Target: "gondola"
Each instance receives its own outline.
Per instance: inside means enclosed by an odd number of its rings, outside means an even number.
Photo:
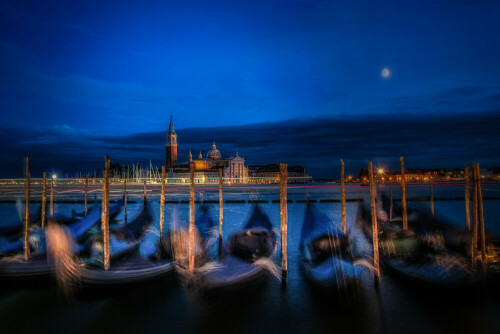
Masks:
[[[76,210],[72,209],[71,216],[66,215],[61,213],[58,213],[53,216],[49,216],[49,220],[54,220],[58,222],[58,224],[64,225],[68,225],[77,221],[84,217],[86,215],[84,211],[82,212],[77,212]],[[94,202],[93,206],[88,209],[87,214],[91,211],[95,209],[98,203]]]
[[[470,257],[471,234],[465,226],[462,227],[454,225],[437,216],[432,215],[429,211],[421,207],[407,207],[408,227],[416,233],[419,234],[430,234],[442,236],[446,247],[450,250]],[[401,205],[394,204],[393,207],[394,213],[397,217],[393,221],[389,222],[391,226],[401,228],[402,224],[402,209]],[[384,219],[382,222],[383,223],[389,220],[386,216],[390,209],[390,200],[383,192],[381,196],[381,201]]]
[[[274,263],[272,261],[277,249],[277,243],[275,234],[270,219],[262,210],[260,206],[256,205],[248,221],[243,228],[232,235],[229,239],[225,248],[223,257],[217,263],[213,269],[206,272],[201,280],[200,285],[202,292],[210,295],[237,291],[245,287],[251,287],[258,283],[266,281],[269,275],[269,269],[272,271]]]
[[[76,240],[81,241],[88,237],[91,230],[100,221],[101,211],[99,206],[88,212],[87,216],[79,220],[67,225],[67,229]],[[32,252],[37,253],[44,253],[46,248],[45,239],[46,237],[44,228],[37,227],[30,232],[30,247]],[[6,255],[7,254],[13,254],[22,251],[23,245],[24,235],[20,235],[18,239],[12,240],[0,239],[0,254]],[[49,219],[49,222],[54,222],[54,219]],[[56,220],[55,223],[59,223]]]
[[[174,269],[172,258],[168,256],[170,252],[157,249],[165,244],[160,242],[158,229],[151,227],[152,218],[146,202],[143,209],[136,219],[131,223],[121,227],[110,228],[110,266],[108,270],[103,270],[102,235],[92,240],[90,257],[79,261],[60,273],[65,280],[64,275],[72,275],[71,280],[82,289],[113,289],[164,278],[172,273]],[[72,272],[73,267],[78,269]]]
[[[5,234],[0,233],[0,254],[11,253],[20,250],[23,246],[22,239],[24,235],[22,223],[15,225],[9,225],[9,229],[4,229]],[[85,224],[78,224],[76,223],[86,216],[84,212],[77,213],[73,210],[72,216],[70,217],[60,214],[48,217],[47,220],[50,221],[57,222],[58,224],[67,225],[72,229],[73,227],[85,226]],[[40,226],[41,208],[36,213],[30,220],[31,232],[33,235],[30,239],[36,239],[32,242],[39,242],[40,234],[42,231]],[[116,204],[110,206],[110,220],[119,214],[124,203],[124,198],[120,199]],[[87,215],[96,210],[99,215],[100,213],[100,206],[94,201],[94,205],[88,210]],[[78,235],[77,238],[81,238]]]
[[[52,217],[49,216],[49,218],[58,222],[58,224],[67,225],[76,222],[82,218],[86,215],[84,211],[78,212],[74,209],[72,209],[71,217],[60,213],[56,214]],[[120,212],[124,204],[124,198],[121,198],[115,203],[109,207],[109,217],[112,221]],[[96,200],[94,198],[94,203],[92,207],[88,210],[87,215],[91,211],[98,207]]]
[[[189,258],[189,244],[190,240],[189,227],[185,224],[175,224],[170,232],[170,237],[165,240],[165,248],[172,250],[172,256],[175,257],[177,270],[181,276],[189,282],[193,281],[197,275],[196,271],[212,260],[216,252],[212,247],[216,238],[215,222],[207,205],[203,204],[196,216],[193,234],[194,245],[193,249],[194,253],[194,262],[193,267],[197,270],[191,270],[189,267],[190,263]]]
[[[380,258],[383,268],[397,277],[403,278],[406,282],[410,281],[443,289],[447,289],[471,287],[478,280],[471,267],[469,258],[451,249],[447,246],[442,234],[434,229],[426,229],[420,226],[418,220],[413,221],[407,230],[403,229],[400,221],[392,222],[388,220],[385,212],[377,212],[379,229],[378,233]],[[372,228],[370,208],[364,203],[360,203],[356,223],[361,228],[368,239],[372,241]]]
[[[363,268],[354,264],[354,258],[351,251],[350,242],[348,235],[344,233],[336,226],[323,214],[316,209],[313,204],[308,203],[303,224],[300,245],[301,263],[302,269],[306,277],[314,284],[319,287],[328,288],[335,288],[341,290],[348,288],[357,282],[364,272]]]
[[[16,248],[17,256],[15,253],[0,260],[0,280],[16,281],[23,284],[27,281],[39,281],[44,282],[50,279],[55,269],[53,263],[47,260],[46,246],[46,228],[32,235],[30,242],[32,252],[29,261],[25,262],[22,253],[21,255],[22,245],[22,241],[18,241],[21,245],[20,247]],[[65,232],[76,240],[84,243],[86,239],[91,237],[97,231],[96,226],[100,220],[101,214],[99,208],[90,212],[82,219],[64,228]],[[78,251],[78,245],[74,245],[75,247],[74,251]]]
[[[109,228],[110,260],[111,263],[119,260],[123,257],[133,253],[140,244],[152,222],[152,217],[149,211],[147,202],[145,202],[141,211],[133,221],[127,224],[123,221],[112,224]],[[88,241],[89,252],[88,257],[86,260],[87,264],[92,264],[101,267],[104,256],[103,255],[103,233],[99,233]]]
[[[207,205],[203,204],[201,207],[200,211],[196,218],[195,225],[201,237],[204,242],[210,243],[214,236],[215,225],[215,221],[212,216],[209,208]]]
[[[408,221],[408,226],[417,233],[424,234],[432,234],[441,236],[444,244],[446,248],[468,259],[472,259],[471,248],[472,233],[464,226],[457,226],[437,216],[432,215],[431,213],[420,206],[407,209]],[[480,263],[481,261],[480,248],[477,252],[477,268],[475,268],[475,281],[480,281],[488,286],[492,286],[500,287],[500,241],[497,236],[485,230],[487,261],[486,270],[483,270]],[[384,209],[390,205],[386,195],[382,195]],[[402,209],[400,205],[394,205],[394,210],[396,214],[401,215]],[[478,235],[478,247],[480,247],[480,235]],[[397,224],[402,222],[394,222]]]
[[[207,205],[203,204],[198,215],[196,219],[195,224],[196,229],[199,234],[199,242],[200,244],[198,248],[197,246],[198,252],[194,255],[198,258],[194,261],[198,262],[198,266],[206,263],[215,257],[217,253],[216,240],[218,240],[218,230],[216,227],[216,222],[213,218],[210,211],[209,207]]]

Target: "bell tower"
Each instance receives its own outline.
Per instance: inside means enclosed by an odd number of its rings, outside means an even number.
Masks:
[[[177,136],[175,132],[172,119],[172,115],[171,115],[169,128],[167,136],[166,149],[166,167],[168,168],[172,168],[176,166],[177,164]]]

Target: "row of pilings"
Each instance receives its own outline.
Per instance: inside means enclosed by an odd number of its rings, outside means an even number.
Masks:
[[[472,174],[472,226],[470,217],[469,168],[465,166],[465,201],[466,223],[467,229],[471,230],[471,245],[472,263],[475,268],[477,264],[478,251],[481,251],[481,263],[484,270],[487,268],[484,214],[479,163],[474,162],[471,166]],[[287,267],[287,234],[288,226],[287,195],[288,171],[287,164],[280,163],[279,179],[280,199],[280,224],[282,271],[282,285],[286,287]],[[109,240],[109,197],[110,175],[110,158],[106,154],[104,178],[102,189],[102,206],[101,225],[104,242],[104,267],[107,271],[110,265],[109,260],[110,249]],[[378,226],[376,210],[376,182],[373,175],[373,165],[371,160],[368,165],[370,192],[370,204],[372,221],[373,243],[373,263],[375,270],[375,282],[378,282],[380,275],[378,241]],[[194,163],[190,163],[189,232],[189,269],[194,271],[195,194],[195,168]],[[25,172],[25,199],[26,203],[24,218],[24,261],[30,261],[30,249],[29,240],[30,228],[29,224],[30,218],[30,158],[27,156]],[[401,176],[401,193],[403,229],[407,231],[408,225],[406,191],[404,163],[404,158],[400,156]],[[342,231],[346,233],[346,208],[344,162],[340,159],[341,193],[341,223]],[[219,170],[219,253],[222,249],[223,227],[223,182],[222,169]],[[160,237],[164,238],[165,166],[161,168],[160,222]],[[41,227],[43,228],[47,219],[45,210],[46,204],[47,179],[44,171],[41,213]],[[50,216],[54,216],[54,178],[50,179]],[[431,215],[434,215],[433,183],[431,178],[429,183]],[[125,201],[124,205],[125,219],[127,219],[127,182],[125,179],[123,187]],[[393,217],[393,204],[392,181],[390,187],[390,205],[389,222]],[[84,208],[86,214],[87,212],[88,178],[85,178],[85,193]],[[144,182],[144,203],[147,199],[146,182]]]

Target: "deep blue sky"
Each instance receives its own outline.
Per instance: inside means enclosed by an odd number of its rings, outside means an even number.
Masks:
[[[371,159],[387,166],[397,165],[397,157],[404,153],[412,167],[460,167],[476,159],[486,167],[500,165],[499,117],[500,103],[500,3],[496,1],[267,1],[192,2],[184,1],[149,3],[86,1],[24,1],[0,2],[0,108],[2,117],[0,140],[0,177],[19,175],[22,156],[31,154],[36,174],[51,169],[70,171],[78,165],[84,170],[102,166],[102,154],[109,154],[113,160],[123,163],[152,160],[157,166],[164,163],[164,136],[171,113],[179,133],[180,161],[186,160],[188,150],[208,150],[213,139],[227,156],[238,151],[250,164],[281,161],[304,164],[315,177],[336,176],[338,159],[344,158],[354,174]],[[385,67],[391,68],[391,77],[383,78],[380,71]]]

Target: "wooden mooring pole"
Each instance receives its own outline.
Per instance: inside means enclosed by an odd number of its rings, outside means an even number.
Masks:
[[[219,246],[218,248],[219,258],[222,254],[223,238],[222,227],[223,229],[223,179],[222,168],[218,168],[219,184]]]
[[[189,205],[190,209],[189,214],[189,235],[188,256],[188,260],[189,270],[192,271],[194,270],[194,262],[195,260],[194,247],[195,237],[194,239],[195,225],[195,178],[194,180],[195,174],[195,166],[194,162],[190,162],[190,196]]]
[[[406,230],[408,229],[407,210],[406,194],[405,177],[404,164],[404,160],[403,156],[400,157],[401,177],[401,189],[402,203],[403,229]]]
[[[287,185],[288,173],[287,164],[280,163],[280,219],[281,241],[282,270],[282,286],[285,287],[287,279],[287,222],[288,218],[287,209]]]
[[[467,229],[470,230],[470,203],[469,184],[469,171],[468,167],[465,167],[464,173],[465,189],[465,207],[466,223]]]
[[[472,223],[471,248],[472,264],[475,269],[477,262],[477,243],[478,235],[477,237],[478,227],[478,202],[477,179],[477,173],[475,167],[475,163],[472,163],[471,170],[472,168],[473,186],[473,192],[472,215]]]
[[[429,177],[430,195],[430,200],[431,212],[432,216],[434,216],[434,212],[433,191],[433,185],[432,176]]]
[[[25,207],[24,240],[24,260],[27,262],[30,256],[30,244],[29,240],[30,234],[30,160],[29,155],[26,159],[26,163],[25,178],[26,176],[25,185]]]
[[[372,229],[373,251],[373,263],[375,272],[374,280],[377,285],[380,277],[379,270],[379,256],[378,233],[378,228],[376,208],[376,201],[375,182],[373,176],[373,168],[371,160],[368,164],[369,179],[370,189],[370,203],[371,209]]]
[[[390,180],[390,205],[389,222],[393,221],[392,220],[393,212],[393,187],[392,180]]]
[[[87,212],[87,207],[88,191],[88,177],[86,177],[85,180],[85,190],[84,207],[84,213],[86,216]]]
[[[127,180],[125,177],[124,182],[124,213],[125,223],[127,220],[127,201],[128,203],[127,194]]]
[[[163,239],[164,233],[164,220],[165,200],[165,166],[162,166],[162,177],[161,186],[160,207],[160,239]]]
[[[487,267],[486,248],[485,226],[484,225],[484,216],[482,196],[481,185],[481,177],[479,163],[475,163],[476,172],[477,178],[477,195],[478,205],[477,203],[478,208],[479,228],[480,241],[481,251],[481,261],[483,270],[486,271]]]
[[[146,180],[144,180],[144,186],[143,191],[144,203],[146,203],[147,199],[147,193],[146,184]]]
[[[46,190],[46,172],[43,172],[43,182],[42,195],[41,214],[41,226],[42,228],[45,227],[46,213]]]
[[[54,192],[54,175],[51,176],[50,193],[50,211],[49,213],[52,218],[54,214],[53,206]]]
[[[344,167],[344,163],[342,159],[341,160],[341,205],[342,225],[342,231],[345,235],[346,231],[346,207],[345,188],[344,182],[345,180]]]
[[[465,223],[467,226],[467,230],[471,231],[470,230],[470,204],[469,183],[469,167],[465,167],[464,173],[465,189]]]
[[[102,230],[103,234],[104,261],[104,269],[108,270],[110,266],[110,255],[109,232],[109,178],[110,160],[108,154],[105,157],[105,170],[104,174],[102,206],[101,225]]]

